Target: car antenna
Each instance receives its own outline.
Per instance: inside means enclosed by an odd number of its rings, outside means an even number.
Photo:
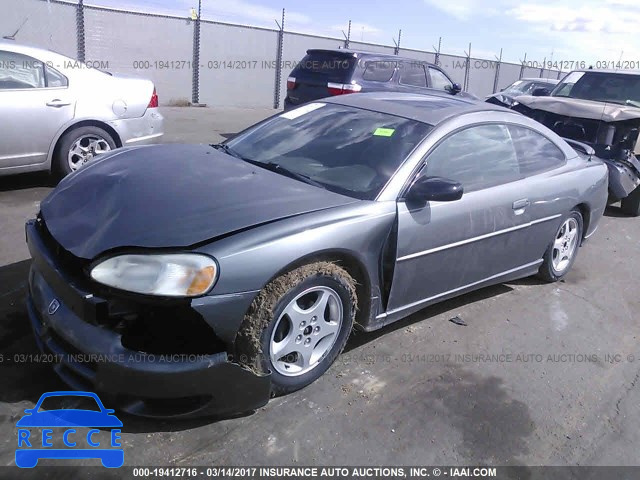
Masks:
[[[11,35],[3,36],[3,39],[10,40],[15,40],[16,35],[17,35],[26,23],[28,21],[29,17],[26,17],[22,23],[15,32]]]

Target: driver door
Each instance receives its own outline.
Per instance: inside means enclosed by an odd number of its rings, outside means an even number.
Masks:
[[[396,263],[387,314],[403,311],[408,314],[440,299],[516,269],[525,263],[526,255],[520,247],[528,225],[529,217],[517,157],[507,127],[501,124],[480,124],[456,131],[444,139],[428,154],[421,173],[455,180],[463,184],[464,194],[460,200],[449,202],[426,202],[422,204],[406,200],[398,201],[398,233]]]

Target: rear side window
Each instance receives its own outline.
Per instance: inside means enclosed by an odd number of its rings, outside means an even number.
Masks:
[[[420,87],[427,87],[425,66],[416,62],[401,62],[400,67],[401,73],[399,82],[404,85]]]
[[[364,73],[363,74],[363,80],[381,82],[387,82],[391,80],[398,62],[384,61],[376,61],[374,62],[368,62]]]
[[[561,149],[543,135],[528,128],[514,125],[509,125],[509,129],[516,151],[522,175],[529,176],[551,170],[560,167],[565,164],[566,160],[565,156]]]
[[[514,181],[521,178],[519,165],[515,150],[506,126],[499,124],[473,126],[454,133],[439,144],[427,157],[427,175],[447,178],[462,183],[465,192],[469,192],[483,189]]]
[[[48,66],[47,66],[45,70],[46,74],[46,83],[47,87],[52,88],[68,87],[68,81],[66,77],[56,70]]]
[[[0,51],[0,90],[17,89],[45,88],[45,83],[44,66],[42,62],[27,56],[11,52],[4,51]]]
[[[356,58],[350,57],[343,54],[328,52],[312,52],[305,56],[296,68],[297,74],[320,75],[327,78],[328,81],[344,83],[349,80],[357,62]]]
[[[435,89],[443,90],[447,90],[452,87],[452,83],[444,73],[437,69],[433,68],[429,68],[429,73],[431,81],[431,87]]]

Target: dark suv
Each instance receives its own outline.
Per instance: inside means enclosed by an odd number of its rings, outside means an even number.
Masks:
[[[287,83],[287,96],[285,100],[285,111],[307,102],[330,96],[359,92],[380,91],[392,91],[409,93],[428,94],[440,93],[444,94],[459,95],[466,98],[477,99],[472,95],[461,91],[460,85],[453,82],[444,71],[437,66],[427,62],[393,55],[342,49],[333,50],[309,49],[307,54],[291,73]]]

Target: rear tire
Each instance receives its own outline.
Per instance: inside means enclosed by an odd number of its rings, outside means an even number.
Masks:
[[[110,134],[101,128],[92,126],[87,126],[74,129],[64,134],[60,141],[54,160],[54,171],[57,176],[63,178],[101,154],[118,147]]]
[[[640,216],[640,186],[638,186],[625,198],[621,200],[621,208],[623,212],[627,215],[634,217]]]
[[[284,274],[269,283],[258,295],[247,312],[236,341],[236,355],[240,363],[259,373],[271,372],[272,396],[294,392],[312,383],[328,369],[345,346],[355,319],[357,304],[355,281],[344,268],[329,262],[318,262],[305,265]]]
[[[577,256],[578,249],[581,243],[583,236],[583,218],[581,213],[577,210],[572,210],[569,214],[564,217],[552,241],[544,255],[544,260],[537,275],[544,280],[551,283],[556,282],[564,278],[571,268]]]

